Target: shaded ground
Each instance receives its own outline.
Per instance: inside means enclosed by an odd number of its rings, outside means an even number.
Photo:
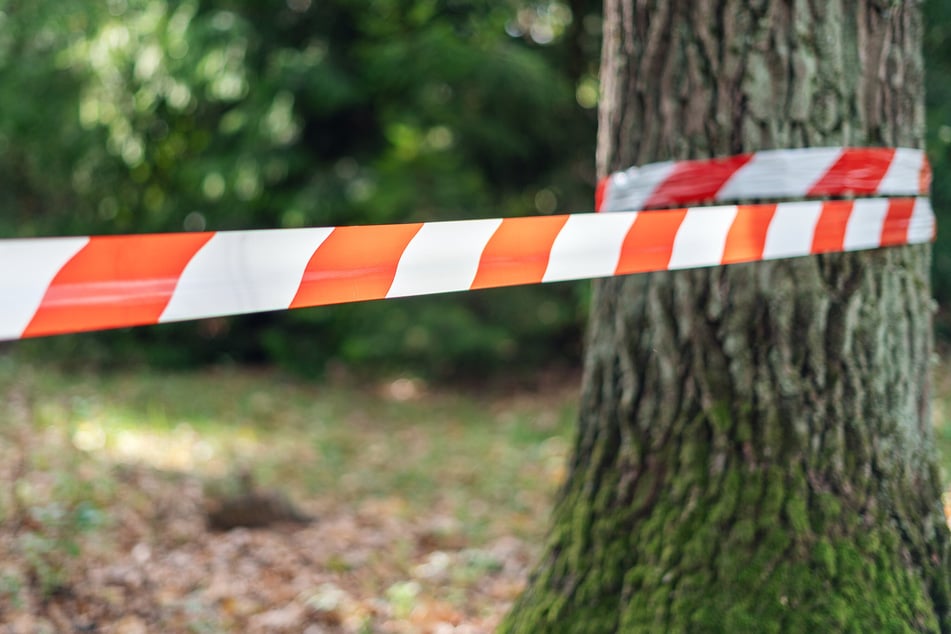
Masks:
[[[314,385],[272,373],[236,371],[96,377],[21,364],[0,356],[0,634],[52,632],[330,632],[459,633],[492,632],[523,585],[545,529],[551,496],[561,481],[574,420],[578,380],[575,376],[544,377],[534,384],[435,390],[408,376],[368,385],[349,377]],[[262,492],[278,488],[313,522],[269,524],[266,528],[211,531],[206,527],[207,509],[241,488],[239,474],[247,472]],[[948,465],[951,451],[951,373],[940,367],[935,404],[936,438]]]
[[[126,632],[484,632],[490,631],[520,588],[533,550],[522,538],[502,537],[472,544],[451,518],[437,514],[410,519],[398,498],[360,503],[352,509],[317,502],[308,505],[320,518],[306,527],[288,526],[208,532],[201,516],[201,487],[194,482],[172,480],[137,470],[124,474],[125,486],[149,502],[150,510],[110,508],[117,516],[113,525],[84,540],[81,556],[64,564],[62,586],[45,599],[36,579],[24,583],[4,615],[9,632],[70,631]],[[30,561],[18,561],[16,539],[4,542],[7,574],[22,576]]]
[[[551,493],[561,480],[577,389],[577,377],[552,378],[531,386],[434,392],[417,379],[398,378],[365,388],[350,378],[319,386],[268,373],[219,371],[185,375],[79,376],[18,364],[7,358],[0,363],[0,441],[0,632],[490,632],[520,590],[545,525]],[[207,530],[206,510],[212,501],[234,489],[239,470],[249,470],[263,489],[279,488],[315,521],[306,524],[280,523],[261,529]]]

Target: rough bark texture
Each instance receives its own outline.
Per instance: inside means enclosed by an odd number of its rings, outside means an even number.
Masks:
[[[568,479],[556,505],[546,553],[502,630],[512,632],[864,632],[949,631],[949,544],[930,429],[931,300],[928,273],[930,247],[919,246],[600,281],[595,286],[576,447]],[[597,160],[600,172],[658,160],[704,157],[770,148],[833,145],[921,146],[923,131],[921,25],[918,2],[845,0],[607,0],[605,8],[601,122]]]

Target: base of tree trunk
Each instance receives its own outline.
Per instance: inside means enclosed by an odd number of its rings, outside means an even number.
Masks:
[[[559,497],[544,558],[501,632],[950,632],[947,529],[940,501],[940,484],[927,427],[927,404],[916,401],[928,376],[928,247],[916,247],[600,281],[595,293],[576,450],[568,479]]]

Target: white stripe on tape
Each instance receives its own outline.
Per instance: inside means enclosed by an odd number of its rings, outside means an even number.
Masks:
[[[843,243],[843,249],[847,251],[879,247],[881,243],[882,228],[888,213],[889,203],[888,199],[859,199],[853,203],[853,210],[846,228]]]
[[[332,228],[308,228],[289,231],[271,231],[267,230],[222,232],[216,234],[198,251],[185,268],[177,284],[174,292],[159,321],[164,322],[287,308],[295,296],[305,269],[315,250],[332,233]]]
[[[61,268],[89,242],[89,237],[70,238],[22,239],[0,240],[0,260],[4,265],[0,270],[0,286],[3,290],[3,308],[0,312],[0,339],[18,338],[31,321],[50,284]]]
[[[615,273],[624,239],[637,216],[637,212],[618,212],[609,214],[578,214],[570,216],[553,243],[547,268],[543,277],[543,282],[548,282],[611,276]]]
[[[925,158],[923,150],[906,148],[897,148],[891,163],[878,188],[878,194],[889,195],[907,193],[909,188],[909,182],[917,182],[918,176],[922,168]]]
[[[492,219],[425,223],[407,246],[400,259],[393,282],[386,297],[398,297],[464,290],[469,289],[476,275],[482,253],[488,241],[501,224],[502,219]]]
[[[670,175],[674,171],[676,163],[672,161],[665,161],[646,165],[642,167],[633,167],[623,172],[616,173],[612,176],[610,185],[606,192],[606,199],[603,204],[603,209],[613,211],[633,211],[640,210],[644,204],[656,190]]]
[[[717,265],[722,261],[727,235],[737,214],[737,206],[723,206],[707,208],[690,208],[680,226],[675,239],[668,268],[675,269]]]
[[[822,202],[818,201],[786,203],[778,204],[768,230],[762,257],[764,259],[771,259],[801,256],[810,254],[816,225],[822,210]]]
[[[828,171],[841,155],[843,150],[839,148],[812,148],[805,150],[775,150],[758,152],[728,180],[715,196],[717,201],[768,198],[782,198],[800,196],[811,189]]]
[[[918,198],[915,202],[912,215],[908,229],[907,240],[908,243],[918,243],[929,242],[934,238],[936,221],[931,204],[930,200],[926,198]]]

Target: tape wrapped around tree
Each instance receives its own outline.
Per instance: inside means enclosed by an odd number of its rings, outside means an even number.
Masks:
[[[579,214],[388,225],[194,233],[0,240],[0,291],[7,300],[0,312],[0,339],[12,339],[369,300],[720,265],[927,242],[934,238],[935,221],[926,195],[931,172],[922,151],[903,148],[814,148],[756,153],[714,160],[657,163],[616,173],[599,186],[597,208],[612,214]],[[637,209],[749,199],[823,198],[885,195],[900,196],[645,210]]]

